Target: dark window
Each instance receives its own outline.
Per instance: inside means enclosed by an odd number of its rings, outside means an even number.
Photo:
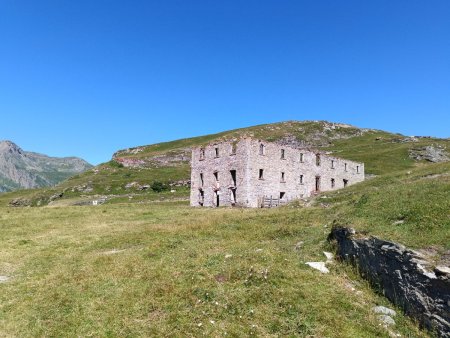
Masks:
[[[200,150],[200,160],[204,160],[205,158],[205,150],[206,149],[202,148]]]
[[[285,159],[285,150],[283,149],[281,149],[281,159]]]
[[[265,153],[265,148],[264,144],[260,144],[259,153],[260,155],[264,155]]]
[[[335,188],[335,180],[333,177],[331,180],[331,188]]]
[[[304,154],[302,153],[300,153],[300,162],[303,163],[304,159]]]
[[[285,182],[285,172],[281,172],[281,182]]]
[[[232,183],[235,188],[236,186],[236,170],[230,170],[231,177],[232,179]]]
[[[219,180],[219,173],[218,172],[214,172],[214,176],[217,183]]]
[[[316,165],[319,166],[320,166],[321,162],[320,154],[316,154]]]
[[[200,173],[200,179],[201,185],[203,188],[204,184],[204,178],[203,173]]]
[[[357,173],[359,173],[359,166],[356,167],[357,171],[356,169]]]
[[[285,192],[280,192],[280,200],[284,198],[285,194]]]
[[[334,169],[335,167],[335,161],[333,160],[331,160],[331,168]]]
[[[216,158],[219,157],[219,148],[217,147],[215,147],[215,156]]]
[[[304,175],[300,175],[300,184],[303,184],[303,181]]]
[[[204,191],[202,190],[198,191],[200,192],[199,197],[199,205],[202,206],[204,205]]]
[[[263,169],[259,169],[259,178],[260,180],[264,179],[264,170]]]
[[[344,188],[345,187],[348,185],[348,180],[347,179],[343,179]]]
[[[347,171],[347,163],[344,163],[344,171]]]

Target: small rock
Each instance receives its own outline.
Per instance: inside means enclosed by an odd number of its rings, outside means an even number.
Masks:
[[[261,252],[264,250],[262,249],[258,248],[260,249],[256,249],[255,252]]]
[[[296,243],[295,248],[296,251],[299,251],[301,247],[302,247],[304,243],[303,241],[298,241],[300,242]]]
[[[396,324],[393,318],[388,315],[380,315],[378,317],[381,322],[387,326],[392,326]]]
[[[225,259],[228,259],[232,257],[234,255],[230,254],[226,254],[225,257]]]
[[[383,306],[376,306],[372,308],[373,312],[378,313],[376,314],[381,314],[385,315],[394,316],[396,315],[396,312],[393,310]]]
[[[323,273],[329,273],[329,269],[325,267],[325,262],[306,262],[305,264],[317,270],[318,270]]]
[[[331,262],[332,261],[334,257],[333,253],[329,252],[325,252],[325,251],[323,252],[327,259],[327,263]]]
[[[437,275],[450,275],[450,267],[440,266],[436,266],[434,270]]]
[[[11,277],[5,276],[0,276],[0,283],[2,283],[7,282],[10,278]]]
[[[394,225],[400,225],[404,223],[404,220],[399,220],[392,223]]]

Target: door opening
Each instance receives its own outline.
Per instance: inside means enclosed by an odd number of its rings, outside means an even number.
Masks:
[[[320,176],[316,176],[315,181],[315,191],[318,192],[320,191]]]

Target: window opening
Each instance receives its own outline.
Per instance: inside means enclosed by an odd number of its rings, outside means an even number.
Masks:
[[[345,186],[346,188],[348,184],[348,180],[347,179],[343,179],[344,188]]]
[[[200,160],[204,160],[205,158],[205,150],[206,149],[202,148],[200,150]]]
[[[259,179],[262,180],[264,179],[264,170],[263,169],[259,169]]]
[[[335,167],[335,161],[333,160],[331,160],[331,169],[334,169]]]
[[[219,157],[219,148],[217,147],[215,147],[215,156],[216,158]]]
[[[285,149],[281,149],[281,159],[285,159]]]
[[[236,143],[232,143],[231,148],[231,155],[235,155],[237,150],[237,146]]]
[[[302,153],[300,153],[300,162],[303,163],[304,161],[304,154]]]
[[[204,184],[204,178],[203,173],[200,173],[200,179],[201,185],[203,188]]]
[[[303,181],[304,175],[300,175],[300,184],[301,184],[305,183]]]
[[[335,180],[333,177],[331,180],[331,188],[335,188]]]
[[[260,144],[259,150],[259,154],[262,155],[266,154],[265,153],[265,148],[264,144]]]
[[[204,205],[204,192],[201,188],[199,191],[199,205],[202,206]]]
[[[230,170],[230,172],[232,180],[232,184],[235,188],[236,186],[236,170]]]
[[[284,183],[285,181],[285,172],[281,172],[281,182]]]
[[[280,192],[280,200],[284,198],[285,196],[285,192]]]
[[[320,154],[316,154],[316,165],[319,166],[320,166],[321,162]]]

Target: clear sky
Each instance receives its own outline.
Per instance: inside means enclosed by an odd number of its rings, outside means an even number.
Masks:
[[[80,156],[94,164],[109,160],[113,152],[123,148],[200,135],[251,125],[287,120],[329,120],[414,135],[450,136],[450,0],[426,0],[329,1],[313,0],[242,0],[238,1],[152,0],[119,1],[111,0],[0,0],[0,139],[10,139],[26,150],[36,151],[55,156]]]

